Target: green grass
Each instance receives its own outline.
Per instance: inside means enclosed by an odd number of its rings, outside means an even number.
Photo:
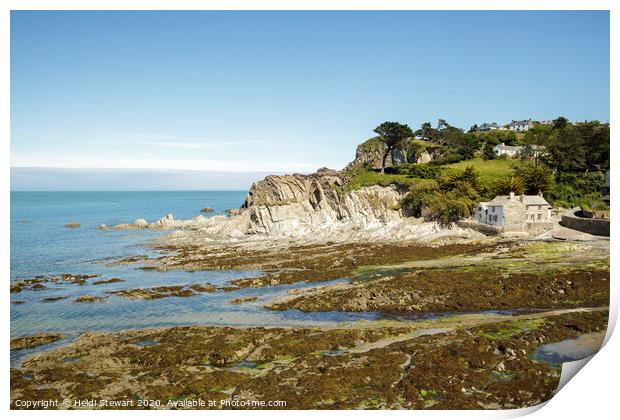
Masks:
[[[484,160],[480,158],[474,158],[476,159],[467,160],[452,164],[445,165],[444,167],[448,173],[452,171],[462,170],[471,165],[479,172],[481,180],[485,185],[489,186],[493,185],[496,181],[510,177],[513,173],[512,168],[521,164],[517,159],[502,159]]]
[[[406,185],[410,186],[416,184],[434,182],[431,180],[426,180],[412,177],[408,175],[390,174],[383,174],[369,170],[357,170],[348,174],[347,183],[344,189],[347,192],[357,190],[361,188],[376,185],[382,186],[397,185]]]

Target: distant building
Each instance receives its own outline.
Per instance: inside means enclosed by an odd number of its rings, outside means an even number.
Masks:
[[[512,131],[521,132],[525,132],[527,131],[534,126],[533,122],[530,117],[530,119],[526,120],[512,120],[510,124],[509,125],[509,129]]]
[[[491,131],[493,130],[497,130],[500,128],[498,124],[494,122],[492,123],[485,123],[481,124],[478,128],[478,131],[485,132]]]
[[[514,157],[518,155],[525,148],[522,146],[508,146],[504,144],[506,143],[502,143],[498,145],[496,145],[493,149],[493,150],[497,156],[499,156],[506,155],[510,157]]]
[[[546,151],[546,147],[542,145],[538,145],[532,144],[533,145],[524,146],[522,151],[519,153],[523,156],[524,155],[530,159],[531,160],[542,156],[545,155]]]
[[[611,205],[610,204],[610,170],[605,171],[605,181],[601,189],[601,200],[606,203],[607,206]]]
[[[540,192],[538,195],[521,195],[517,196],[512,192],[508,195],[496,196],[491,202],[479,202],[474,213],[474,217],[477,222],[493,226],[504,232],[533,231],[548,229],[552,228],[551,215],[551,206],[544,198]]]

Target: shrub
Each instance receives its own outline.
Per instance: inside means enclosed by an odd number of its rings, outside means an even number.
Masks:
[[[472,166],[474,165],[470,165],[461,171],[455,172],[444,177],[439,180],[439,185],[443,191],[449,191],[455,189],[459,183],[466,182],[479,193],[482,189],[480,181],[480,177],[479,172]]]
[[[507,195],[511,192],[514,192],[516,194],[523,194],[525,189],[525,185],[523,180],[519,177],[515,176],[510,177],[502,180],[497,181],[494,187],[496,195]]]
[[[441,172],[441,168],[434,166],[423,164],[405,164],[390,168],[386,168],[386,173],[390,174],[390,173],[409,176],[414,178],[427,179],[436,179]]]
[[[414,185],[400,203],[400,207],[408,214],[417,217],[421,217],[425,209],[427,218],[445,226],[471,215],[479,196],[478,188],[480,188],[479,175],[473,167],[469,166],[463,170],[443,178],[438,182]]]
[[[547,192],[553,185],[554,181],[552,171],[547,167],[541,164],[540,165],[528,164],[521,167],[517,167],[514,171],[515,177],[519,178],[523,181],[525,194],[536,194],[539,192]]]
[[[599,199],[601,187],[604,181],[604,176],[602,172],[592,172],[588,173],[562,173],[557,176],[555,185],[549,191],[546,198],[556,207],[570,208],[582,205],[585,201]]]

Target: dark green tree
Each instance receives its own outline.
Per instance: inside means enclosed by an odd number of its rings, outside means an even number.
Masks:
[[[523,194],[525,189],[524,181],[520,178],[513,175],[512,177],[497,181],[495,184],[495,193],[498,195],[507,195],[511,192],[514,192],[516,194]]]
[[[482,150],[481,157],[485,160],[491,160],[496,158],[496,154],[494,150],[494,146],[489,142],[486,142]]]
[[[545,193],[551,189],[554,183],[554,179],[552,171],[544,165],[540,164],[528,164],[517,168],[514,172],[516,177],[523,180],[524,188],[524,192],[527,194],[536,194],[539,192]]]
[[[553,128],[556,129],[562,129],[566,127],[568,125],[569,121],[568,119],[562,116],[561,116],[553,120]]]
[[[555,172],[563,173],[564,172],[580,172],[586,169],[586,150],[581,132],[570,123],[561,128],[554,129],[552,134],[545,145],[545,151],[540,159]]]
[[[414,135],[411,129],[408,125],[401,124],[397,122],[385,122],[374,129],[374,133],[378,134],[379,138],[386,146],[386,148],[382,159],[381,174],[385,174],[385,166],[387,158],[394,148],[399,145],[405,140],[411,137]]]

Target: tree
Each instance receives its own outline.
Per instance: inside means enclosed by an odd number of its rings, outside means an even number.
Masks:
[[[479,128],[477,124],[473,124],[475,125],[471,126],[468,132],[469,133],[474,133],[479,131]]]
[[[404,125],[397,122],[385,122],[374,129],[374,132],[379,135],[379,139],[387,146],[382,159],[381,174],[385,174],[385,166],[387,158],[394,148],[402,143],[407,138],[413,137],[413,133],[411,129],[408,125]]]
[[[494,146],[490,143],[486,142],[482,150],[482,156],[483,160],[491,160],[496,158],[496,154],[494,150]]]
[[[434,141],[436,134],[437,130],[433,129],[431,124],[430,122],[426,122],[421,124],[420,129],[416,130],[415,134],[420,136],[422,139],[430,141]]]
[[[610,162],[610,135],[609,124],[602,124],[598,121],[589,121],[591,122],[580,123],[573,126],[583,140],[583,144],[585,151],[586,171],[599,171],[608,169]]]
[[[569,121],[568,119],[562,116],[561,116],[553,120],[553,128],[556,129],[562,129],[566,127],[568,125]]]
[[[495,185],[495,191],[497,195],[507,195],[511,192],[514,192],[516,194],[523,194],[525,187],[523,180],[521,178],[514,176],[512,177],[497,181]]]
[[[554,129],[552,134],[545,145],[545,153],[540,159],[546,164],[555,172],[578,172],[583,171],[586,167],[586,151],[582,134],[572,124],[568,124],[561,128]]]
[[[440,188],[444,191],[449,191],[457,189],[460,184],[466,183],[477,192],[482,191],[479,172],[471,164],[464,169],[447,175],[441,178],[439,181]]]
[[[547,167],[543,165],[529,164],[515,169],[515,176],[523,180],[525,194],[536,194],[539,192],[546,192],[550,190],[554,182],[552,171]]]

